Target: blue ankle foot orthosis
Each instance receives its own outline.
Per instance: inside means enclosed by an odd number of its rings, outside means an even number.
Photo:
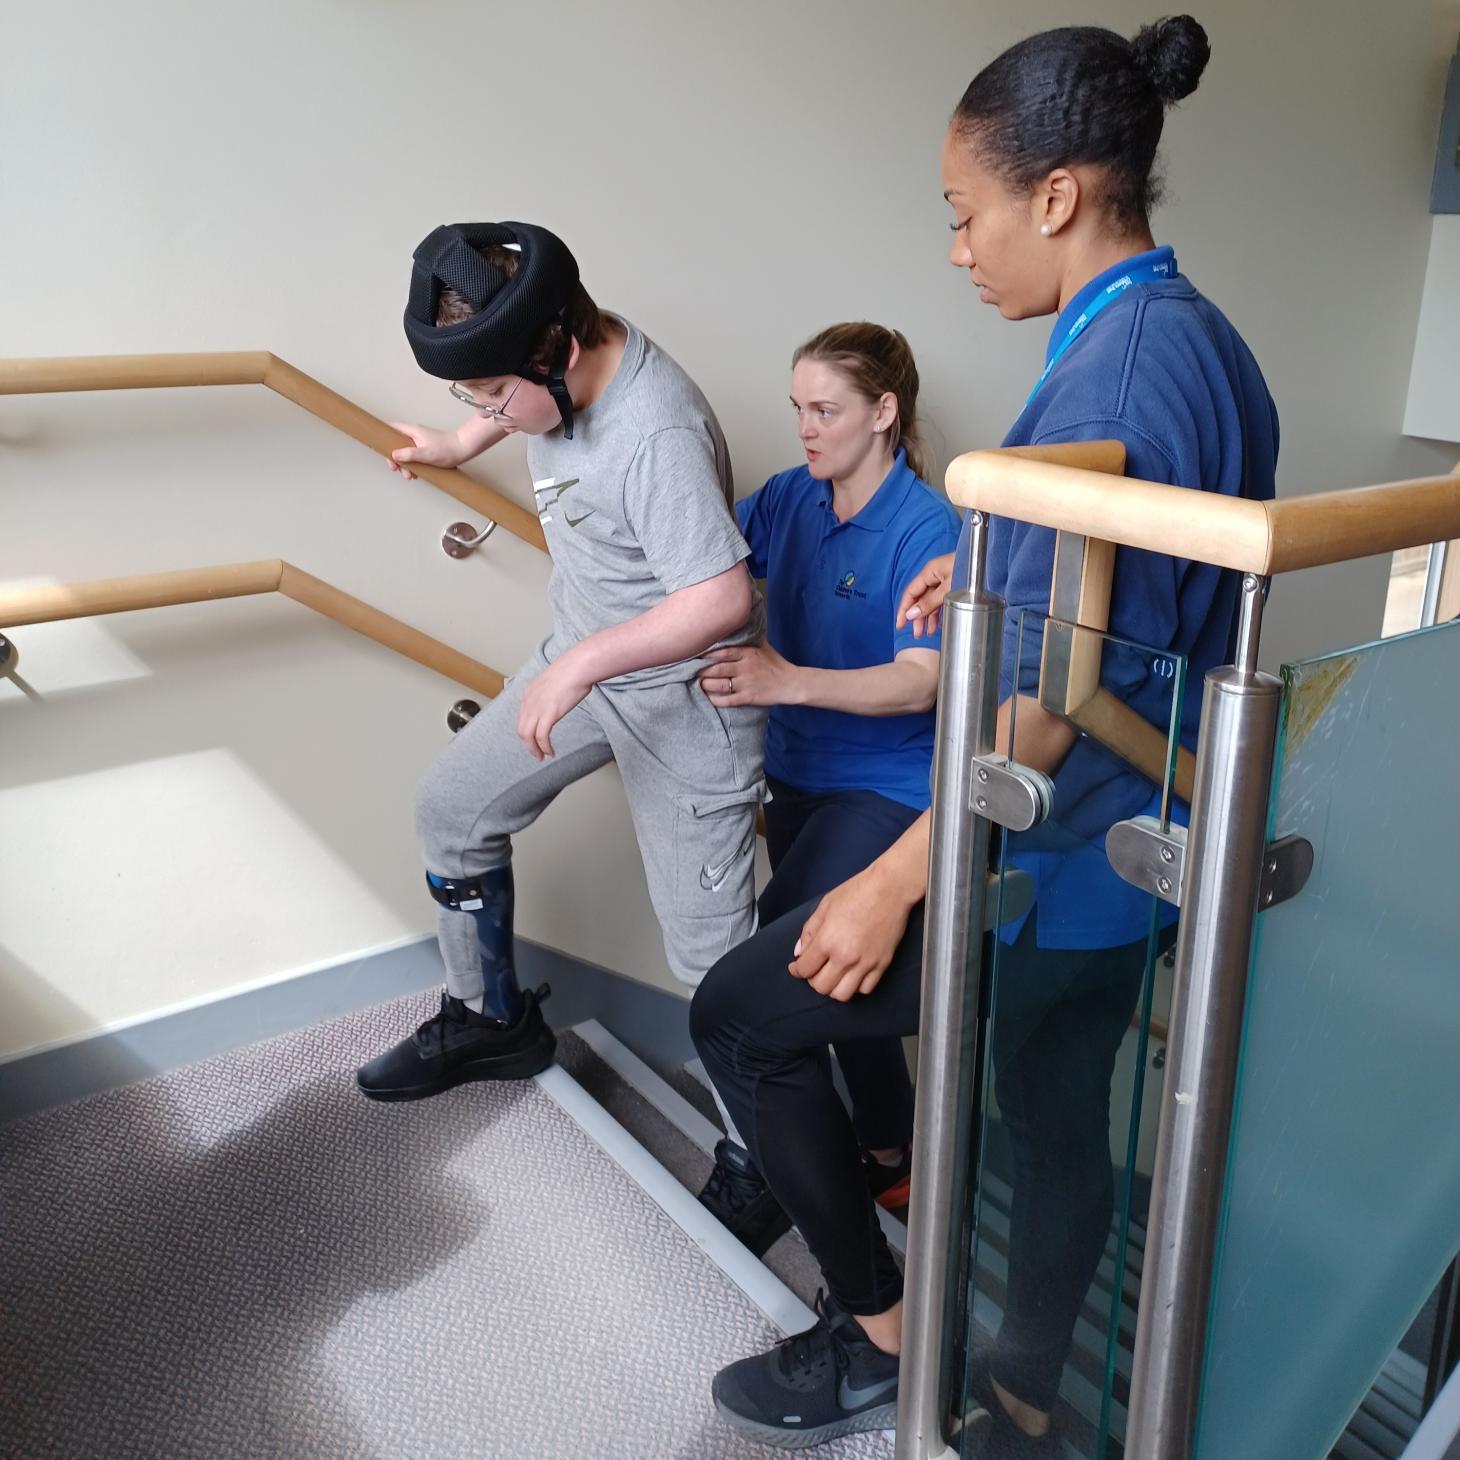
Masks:
[[[427,871],[426,878],[432,897],[443,906],[469,914],[475,920],[483,983],[483,1016],[507,1022],[516,1021],[522,1011],[522,996],[518,985],[513,956],[514,884],[511,863],[472,876],[448,878]]]

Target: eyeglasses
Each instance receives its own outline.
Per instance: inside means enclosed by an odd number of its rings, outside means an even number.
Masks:
[[[512,420],[506,409],[522,382],[520,376],[500,408],[481,404],[457,382],[450,382],[448,391],[455,399],[477,411],[483,416],[490,419]]]

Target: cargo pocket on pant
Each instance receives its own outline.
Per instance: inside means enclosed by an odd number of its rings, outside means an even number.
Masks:
[[[755,786],[720,795],[689,794],[675,798],[674,855],[674,904],[677,915],[688,917],[733,916],[753,904],[756,827],[756,812],[767,794],[763,781]]]

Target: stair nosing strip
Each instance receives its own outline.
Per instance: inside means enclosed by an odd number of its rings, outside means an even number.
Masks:
[[[609,1067],[703,1153],[712,1157],[723,1132],[671,1086],[644,1061],[594,1018],[573,1026],[572,1031]]]
[[[798,1297],[724,1228],[675,1177],[567,1072],[555,1064],[533,1078],[537,1084],[706,1255],[709,1260],[783,1335],[803,1331],[816,1323],[815,1315]]]

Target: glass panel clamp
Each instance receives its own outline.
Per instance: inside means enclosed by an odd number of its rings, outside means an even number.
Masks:
[[[1032,877],[1024,871],[1007,867],[1000,873],[990,873],[986,885],[985,910],[983,930],[989,932],[1022,918],[1030,911],[1034,902],[1034,886]]]
[[[1302,891],[1308,880],[1314,866],[1314,853],[1312,844],[1302,837],[1289,836],[1270,843],[1264,854],[1259,896],[1259,909],[1264,910],[1288,901]]]
[[[1106,835],[1106,851],[1109,864],[1123,880],[1175,906],[1180,906],[1186,846],[1186,828],[1175,825],[1164,831],[1157,817],[1143,816],[1115,823]]]
[[[1020,832],[1029,830],[1049,817],[1053,802],[1053,782],[1042,772],[1010,761],[1005,755],[988,754],[973,757],[973,782],[970,792],[970,808],[980,816],[1009,830]]]
[[[1187,828],[1174,825],[1164,831],[1155,817],[1143,816],[1116,823],[1106,836],[1106,852],[1111,866],[1123,880],[1175,906],[1180,906],[1185,860]],[[1297,895],[1306,884],[1313,867],[1313,848],[1303,837],[1284,837],[1269,844],[1263,854],[1258,909],[1263,910],[1282,904]]]

